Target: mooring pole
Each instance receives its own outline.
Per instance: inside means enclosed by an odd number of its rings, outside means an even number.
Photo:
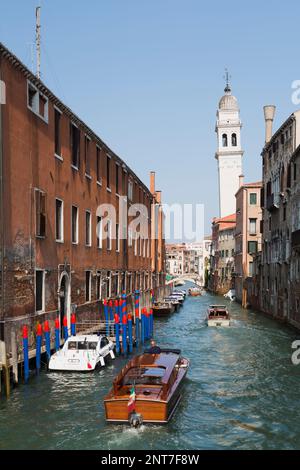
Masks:
[[[55,321],[55,348],[57,352],[60,348],[60,325],[59,318],[56,318]]]
[[[133,349],[133,345],[132,328],[132,316],[129,312],[128,314],[128,328],[129,346],[129,353],[132,353]]]
[[[41,355],[42,337],[42,327],[40,323],[39,322],[37,326],[36,343],[36,370],[37,374],[39,374],[41,365]]]
[[[115,327],[115,334],[116,350],[116,354],[119,354],[120,352],[120,319],[118,314],[117,313],[114,315]]]
[[[27,383],[29,376],[29,360],[28,341],[28,329],[26,325],[24,325],[23,328],[23,345],[24,365],[24,377],[25,383]]]
[[[76,336],[76,316],[74,312],[73,312],[71,316],[71,334],[72,336]]]
[[[103,302],[104,312],[105,319],[106,331],[106,336],[109,336],[109,325],[108,308],[107,301],[105,298]]]
[[[44,323],[44,331],[46,350],[47,358],[48,362],[49,362],[51,355],[51,347],[50,336],[50,332],[49,323],[47,319]]]

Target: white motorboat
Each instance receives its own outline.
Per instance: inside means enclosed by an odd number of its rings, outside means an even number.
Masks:
[[[220,326],[229,327],[230,325],[230,317],[229,312],[226,306],[222,305],[212,305],[208,307],[207,318],[207,322],[208,326],[212,326],[216,327]]]
[[[68,338],[61,349],[52,355],[49,362],[49,370],[56,371],[93,371],[98,365],[105,366],[105,357],[109,356],[113,359],[115,358],[114,351],[114,344],[106,336],[90,335],[76,335]]]

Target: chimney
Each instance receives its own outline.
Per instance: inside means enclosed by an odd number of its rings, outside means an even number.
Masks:
[[[265,125],[265,141],[266,145],[271,139],[272,137],[272,129],[273,123],[276,107],[273,105],[268,105],[263,107],[264,111]]]
[[[156,200],[158,204],[160,204],[162,199],[161,198],[161,191],[156,191]]]
[[[242,174],[240,175],[239,176],[239,187],[242,187],[244,182],[244,175]]]
[[[155,173],[156,172],[152,171],[150,173],[150,191],[153,195],[155,192]]]

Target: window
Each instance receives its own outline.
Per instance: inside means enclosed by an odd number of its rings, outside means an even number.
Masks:
[[[86,176],[90,176],[90,138],[87,136],[85,136],[85,170]]]
[[[99,147],[97,145],[96,150],[96,166],[97,178],[97,182],[101,184],[101,151]]]
[[[250,198],[249,196],[250,201],[250,205],[256,205],[257,203],[257,194],[255,193],[250,193]]]
[[[35,199],[36,221],[36,236],[39,237],[45,237],[46,235],[46,195],[43,191],[36,189],[35,192]]]
[[[115,182],[115,191],[118,195],[119,193],[119,166],[116,162],[115,169],[115,179],[116,177]]]
[[[70,130],[71,150],[71,156],[72,166],[77,169],[79,168],[80,162],[80,132],[78,128],[73,124],[71,122],[70,126]]]
[[[119,232],[119,225],[117,222],[116,227],[116,251],[118,252],[120,251],[120,247]]]
[[[106,164],[107,162],[106,168],[107,184],[107,189],[110,189],[110,165],[111,159],[109,155],[107,155],[107,160]]]
[[[101,249],[102,247],[103,234],[102,231],[102,217],[98,216],[97,217],[97,225],[96,229],[97,237],[97,248]]]
[[[102,288],[102,278],[101,271],[97,271],[96,284],[96,296],[97,300],[100,300],[101,298]]]
[[[126,181],[126,172],[123,168],[122,175],[122,194],[125,195]]]
[[[129,179],[128,182],[128,198],[131,202],[133,199],[133,181]]]
[[[234,249],[232,249],[231,254],[232,257],[234,257]]]
[[[86,246],[91,246],[92,243],[91,238],[91,228],[92,230],[91,223],[91,213],[90,211],[86,211],[86,228],[85,232],[86,242]]]
[[[112,245],[111,240],[111,220],[107,220],[107,227],[106,234],[107,246],[107,250],[111,250],[112,246],[110,245]]]
[[[231,140],[232,146],[237,146],[237,137],[236,133],[233,133],[231,137]]]
[[[223,134],[222,137],[222,145],[223,147],[227,147],[228,145],[227,134]]]
[[[29,109],[34,113],[45,121],[48,122],[48,98],[40,92],[39,91],[32,83],[28,82],[27,87],[27,104]]]
[[[86,271],[86,286],[85,293],[86,291],[85,300],[86,302],[90,302],[91,300],[91,271]]]
[[[35,289],[36,307],[36,311],[39,312],[44,311],[45,307],[44,297],[44,286],[45,272],[42,270],[36,270]]]
[[[293,170],[294,181],[296,181],[297,177],[297,165],[295,161],[293,165],[294,171]]]
[[[63,228],[63,201],[59,199],[56,199],[56,220],[55,218],[56,226],[56,241],[59,242],[63,242],[64,237]]]
[[[249,276],[252,277],[253,275],[253,262],[249,262]]]
[[[54,109],[54,116],[55,140],[55,155],[60,156],[61,156],[61,112],[56,109]]]
[[[248,252],[249,254],[254,253],[258,252],[257,251],[257,241],[249,241],[248,244]]]
[[[74,244],[78,244],[78,209],[76,206],[72,206],[72,216],[71,214],[72,222],[71,220],[72,228],[71,226],[72,234],[72,243]]]
[[[225,252],[225,256],[227,259],[229,255],[229,251],[227,249]]]
[[[249,232],[251,235],[255,235],[256,233],[256,225],[257,219],[255,218],[250,218],[249,221]]]

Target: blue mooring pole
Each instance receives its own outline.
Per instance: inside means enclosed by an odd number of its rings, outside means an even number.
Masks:
[[[142,309],[141,318],[141,344],[144,344],[145,340],[145,322],[144,313],[144,309]]]
[[[123,355],[126,356],[127,356],[127,317],[126,313],[123,312],[122,325],[122,347]]]
[[[49,362],[51,355],[51,349],[50,336],[50,332],[49,323],[47,319],[44,324],[44,330],[45,342],[47,358],[48,362]]]
[[[139,292],[137,289],[135,292],[135,329],[136,345],[138,348],[140,336],[140,330],[139,305]]]
[[[64,340],[65,342],[68,338],[68,331],[67,318],[68,317],[64,316],[63,321],[63,326],[64,336]]]
[[[29,376],[29,362],[28,343],[28,330],[26,325],[24,325],[23,328],[23,344],[24,364],[24,375],[25,383],[27,383]]]
[[[129,353],[132,353],[133,349],[133,345],[132,328],[132,317],[130,313],[128,315],[128,328],[129,346]]]
[[[60,348],[60,329],[59,320],[57,317],[55,320],[55,348],[57,352]]]
[[[41,324],[38,324],[37,328],[36,343],[36,371],[38,375],[40,370],[41,364],[41,355],[42,337],[42,328]]]
[[[75,313],[72,313],[71,318],[71,334],[72,336],[76,336],[76,318]]]
[[[107,301],[105,298],[103,302],[104,308],[105,321],[106,327],[106,336],[109,336],[109,325],[108,308]]]
[[[116,354],[119,355],[120,351],[120,325],[119,320],[120,322],[119,316],[116,312],[114,319],[115,317],[115,332],[116,350]]]

